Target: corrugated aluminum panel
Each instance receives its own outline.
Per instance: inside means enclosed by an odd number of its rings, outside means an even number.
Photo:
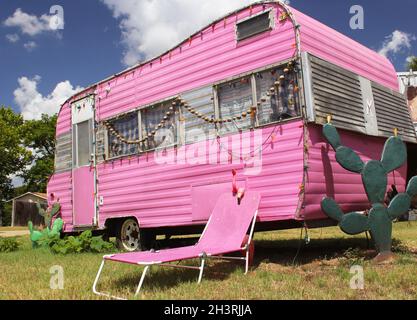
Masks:
[[[303,178],[303,134],[302,121],[298,120],[258,130],[256,134],[262,132],[259,142],[263,145],[262,160],[262,166],[259,174],[245,176],[242,165],[235,157],[233,164],[228,161],[229,155],[227,150],[231,150],[233,141],[242,139],[242,144],[247,146],[243,152],[249,153],[260,148],[253,145],[255,132],[250,132],[223,137],[223,148],[219,148],[217,140],[204,141],[197,144],[182,146],[176,151],[172,149],[165,155],[160,155],[158,159],[155,153],[144,154],[135,156],[130,159],[120,159],[98,165],[99,187],[99,197],[103,197],[105,203],[100,208],[100,226],[104,225],[106,219],[118,216],[136,216],[143,227],[172,226],[190,223],[193,221],[192,203],[192,186],[199,186],[224,183],[231,185],[232,177],[231,173],[232,169],[238,169],[238,178],[246,180],[246,185],[243,181],[238,184],[248,189],[261,192],[262,200],[259,210],[260,221],[268,221],[294,219],[296,214],[299,202],[299,188]],[[207,151],[207,156],[217,162],[224,158],[226,163],[206,163],[208,158],[202,156],[202,164],[193,164],[181,160],[181,154],[189,156],[191,151],[197,148]],[[176,153],[179,159],[172,164],[161,164],[161,156],[173,160]],[[273,131],[276,135],[276,142],[269,141]]]
[[[335,30],[293,8],[291,10],[295,15],[297,22],[300,26],[301,34],[300,38],[302,51],[308,52],[313,55],[337,65],[345,69],[397,91],[399,87],[395,69],[392,63],[385,57],[359,43]]]
[[[393,135],[394,128],[398,128],[400,134],[404,141],[416,142],[416,135],[405,96],[399,93],[375,83],[372,83],[372,89],[374,97],[379,134],[380,136],[389,137]]]
[[[96,150],[97,162],[99,163],[103,162],[106,158],[106,142],[107,138],[106,137],[107,131],[105,126],[103,125],[99,125],[97,130],[96,137]]]
[[[65,222],[64,229],[66,231],[71,230],[72,226],[73,219],[72,202],[72,171],[68,171],[63,173],[55,173],[51,178],[48,183],[47,192],[49,194],[53,193],[56,200],[58,200],[61,205],[61,216]]]
[[[304,208],[303,213],[303,217],[308,220],[325,218],[320,206],[321,201],[325,195],[334,198],[345,213],[356,211],[362,211],[370,208],[370,204],[365,192],[362,180],[361,175],[347,171],[336,162],[335,153],[325,140],[322,133],[322,126],[311,124],[308,129],[309,144],[308,153],[308,170],[306,178]],[[343,145],[350,147],[360,156],[363,161],[368,161],[372,159],[380,159],[384,145],[386,139],[375,137],[365,137],[361,134],[344,130],[339,130]],[[388,175],[388,186],[395,184],[399,192],[404,192],[407,179],[407,166],[405,165]]]
[[[212,86],[208,86],[196,90],[190,91],[181,95],[181,98],[187,101],[191,107],[205,116],[210,118],[214,116],[215,112],[214,107],[214,101],[213,90]],[[213,126],[184,109],[182,117],[182,123],[184,123],[185,137],[185,142],[190,143],[203,140],[208,137],[213,139],[215,135],[210,136],[210,130]]]
[[[71,170],[72,166],[72,144],[71,131],[58,137],[56,141],[55,167],[55,172],[62,172],[66,171]]]
[[[361,89],[361,84],[358,75],[318,58],[310,55],[310,60],[312,79],[312,89],[315,108],[316,122],[322,124],[326,123],[327,116],[331,115],[333,124],[337,127],[348,129],[364,133],[366,133],[365,122]]]

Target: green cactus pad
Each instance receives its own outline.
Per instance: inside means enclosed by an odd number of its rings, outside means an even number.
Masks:
[[[341,146],[341,142],[340,137],[338,133],[336,128],[333,125],[329,124],[325,124],[323,128],[323,134],[328,142],[333,148],[335,150],[339,147]]]
[[[396,196],[391,202],[387,210],[388,210],[388,214],[392,220],[398,218],[408,212],[409,209],[411,205],[411,200],[410,196],[406,193],[401,193]]]
[[[377,248],[380,253],[389,252],[391,251],[392,241],[392,223],[391,219],[388,214],[387,209],[381,204],[376,204],[371,210],[369,216],[369,226],[371,233],[372,237],[375,241]]]
[[[343,218],[342,222],[339,225],[341,229],[341,230],[350,235],[356,235],[365,232],[369,230],[368,219],[368,217],[362,214],[361,214],[354,212],[352,213],[346,214]]]
[[[417,176],[410,179],[410,180],[408,184],[406,192],[411,197],[415,197],[413,196],[417,195]]]
[[[392,137],[387,140],[385,144],[381,161],[384,168],[385,168],[387,173],[391,172],[399,168],[404,164],[407,159],[407,149],[405,145],[401,139],[397,137]]]
[[[366,164],[362,173],[362,179],[369,201],[373,204],[380,203],[384,202],[387,185],[388,181],[385,168],[382,166],[381,162],[372,160]]]
[[[360,158],[352,149],[347,147],[342,146],[337,148],[336,155],[336,159],[339,164],[345,169],[352,172],[361,173],[364,167],[364,163],[363,162]]]
[[[321,207],[322,209],[326,214],[326,215],[335,220],[340,222],[343,218],[344,214],[343,212],[337,203],[333,199],[329,198],[324,198],[321,203]]]

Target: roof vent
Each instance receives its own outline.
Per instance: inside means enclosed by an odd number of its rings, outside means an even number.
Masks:
[[[236,24],[237,34],[237,40],[240,41],[256,35],[272,29],[273,27],[272,11],[270,10],[253,16],[241,21]]]

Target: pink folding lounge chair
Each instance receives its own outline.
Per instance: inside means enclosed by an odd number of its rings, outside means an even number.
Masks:
[[[126,253],[104,256],[103,260],[93,285],[93,292],[98,295],[105,296],[116,299],[122,299],[106,293],[97,292],[97,284],[106,261],[111,261],[136,265],[145,266],[136,291],[135,298],[139,294],[146,275],[150,267],[155,265],[179,268],[183,268],[199,270],[198,284],[202,279],[206,259],[210,258],[230,260],[241,260],[245,261],[245,274],[247,274],[249,266],[249,251],[252,238],[257,217],[260,200],[260,195],[256,192],[247,192],[239,206],[237,200],[232,194],[223,194],[219,199],[205,228],[197,244],[192,246],[156,251]],[[199,267],[195,266],[185,266],[169,263],[196,258],[200,258],[201,263]],[[241,251],[246,251],[245,257],[227,257],[222,255]],[[249,237],[246,236],[249,229]]]

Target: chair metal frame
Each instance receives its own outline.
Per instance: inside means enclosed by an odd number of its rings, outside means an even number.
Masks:
[[[210,259],[231,260],[245,261],[245,276],[249,270],[250,246],[253,240],[255,226],[258,215],[258,209],[255,213],[250,229],[249,237],[247,243],[239,250],[224,253],[226,254],[241,251],[245,251],[245,257],[235,257],[219,255],[210,255],[203,252],[196,258],[200,258],[200,266],[196,266],[176,265],[168,263],[159,262],[145,263],[136,263],[140,266],[144,266],[144,268],[136,290],[134,297],[138,297],[141,291],[145,278],[152,266],[158,266],[176,268],[186,269],[199,270],[198,283],[199,285],[202,281],[206,260]],[[98,291],[97,286],[107,259],[115,255],[105,255],[103,259],[94,281],[92,290],[94,294],[117,300],[127,300],[127,299],[112,295],[108,293]],[[200,238],[201,239],[209,226],[211,218],[210,218]],[[176,260],[179,261],[189,260],[195,258]]]

